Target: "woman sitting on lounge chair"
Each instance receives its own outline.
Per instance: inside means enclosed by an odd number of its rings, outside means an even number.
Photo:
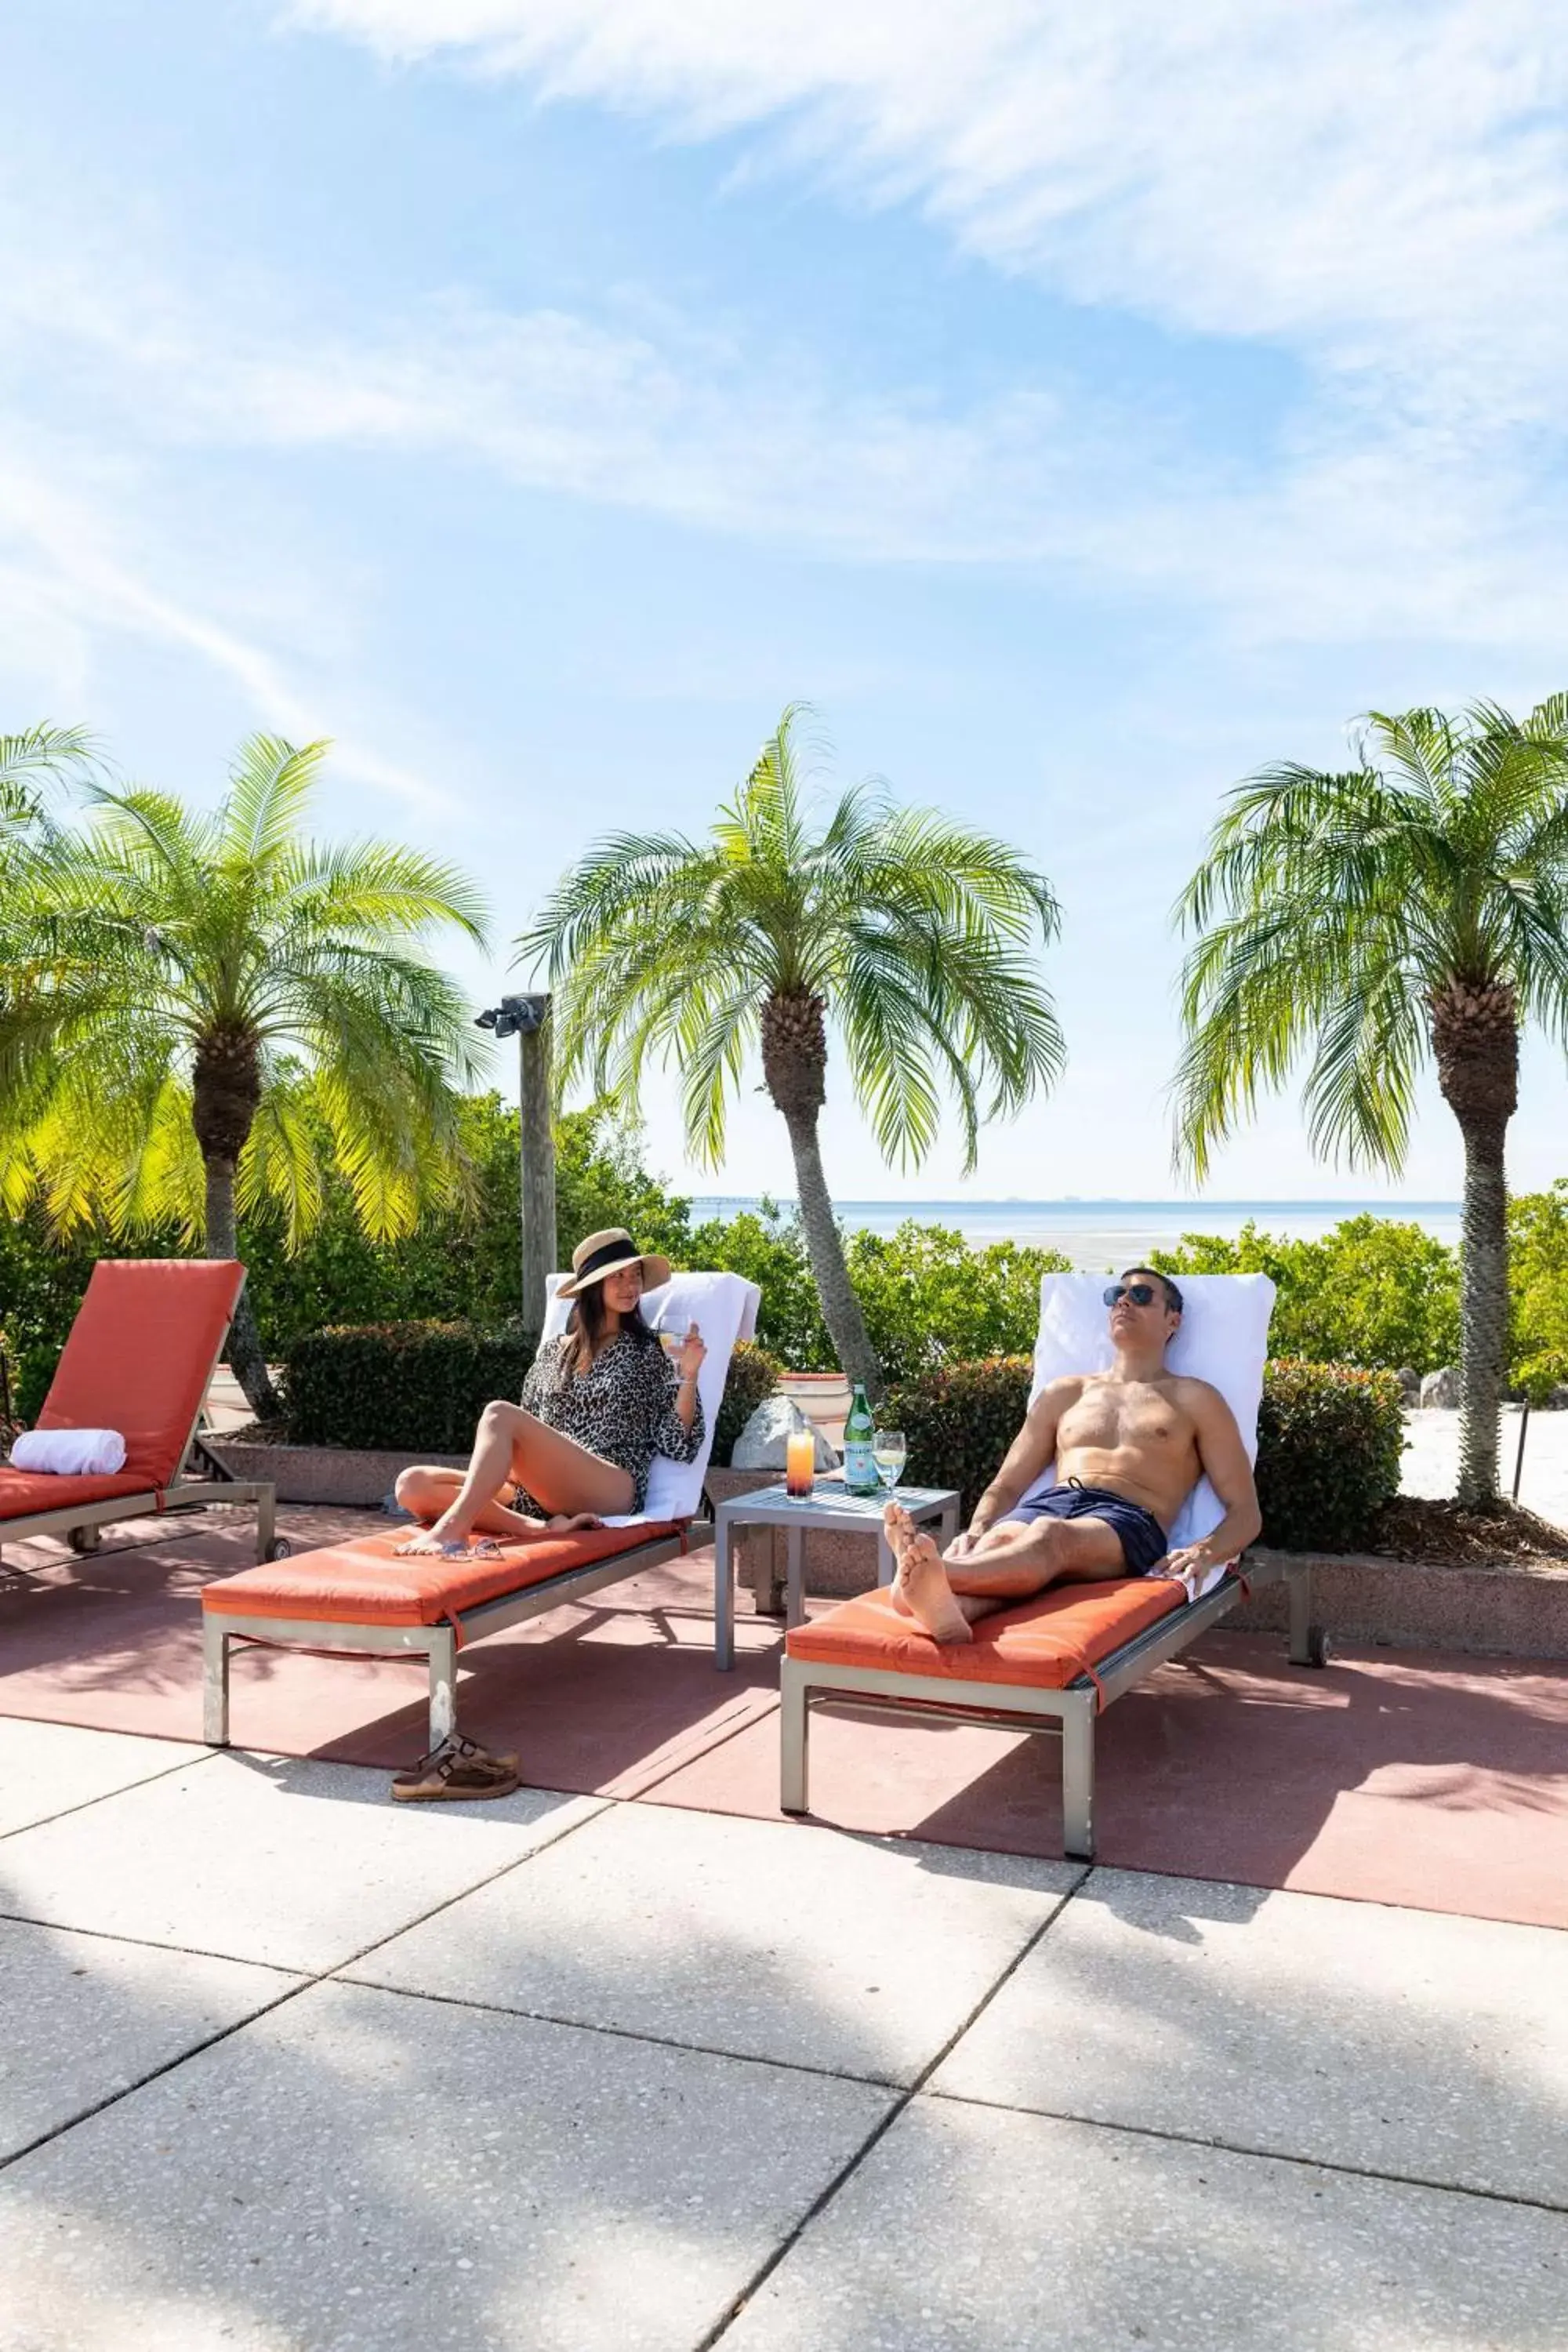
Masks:
[[[650,1465],[656,1454],[684,1463],[696,1459],[706,1432],[696,1381],[707,1351],[695,1322],[688,1328],[673,1364],[639,1309],[643,1292],[668,1281],[671,1266],[663,1256],[639,1253],[627,1232],[616,1229],[592,1234],[574,1251],[572,1277],[560,1295],[576,1301],[566,1335],[542,1343],[524,1382],[521,1404],[497,1401],[484,1409],[468,1472],[429,1465],[408,1469],[396,1480],[396,1499],[427,1528],[397,1549],[405,1555],[460,1554],[473,1533],[513,1542],[597,1527],[605,1516],[638,1514],[645,1507]]]

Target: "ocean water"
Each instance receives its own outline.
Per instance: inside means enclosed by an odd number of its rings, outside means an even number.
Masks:
[[[915,1202],[840,1201],[835,1204],[846,1225],[888,1234],[909,1219],[956,1229],[974,1246],[1007,1240],[1058,1250],[1078,1267],[1091,1271],[1124,1267],[1156,1248],[1174,1248],[1187,1232],[1236,1237],[1249,1220],[1266,1233],[1287,1238],[1319,1239],[1345,1219],[1363,1213],[1398,1222],[1415,1223],[1449,1247],[1457,1245],[1460,1230],[1460,1203],[1445,1202],[1333,1201],[1156,1201],[1070,1200],[1041,1201],[963,1199]],[[761,1206],[755,1197],[711,1196],[692,1199],[693,1219],[731,1216]]]

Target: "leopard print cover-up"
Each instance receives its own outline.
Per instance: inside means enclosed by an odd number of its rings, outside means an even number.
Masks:
[[[604,1460],[626,1470],[634,1482],[633,1514],[645,1508],[650,1466],[656,1454],[684,1464],[697,1459],[706,1433],[700,1397],[696,1398],[690,1431],[683,1427],[675,1406],[679,1377],[660,1344],[644,1345],[621,1333],[604,1349],[585,1373],[575,1370],[576,1336],[544,1341],[523,1382],[521,1406]],[[550,1512],[521,1486],[516,1489],[514,1508],[546,1518]]]

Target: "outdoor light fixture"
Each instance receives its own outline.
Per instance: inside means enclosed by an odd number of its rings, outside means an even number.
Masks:
[[[475,1015],[476,1024],[500,1040],[518,1037],[520,1049],[519,1087],[520,1199],[521,1238],[521,1307],[524,1325],[537,1336],[543,1329],[548,1276],[553,1269],[557,1252],[554,1158],[550,1059],[549,994],[504,995],[496,1005]]]
[[[498,1007],[488,1009],[476,1016],[476,1025],[492,1033],[498,1040],[516,1035],[529,1035],[536,1033],[543,1021],[550,1001],[547,995],[503,996]]]

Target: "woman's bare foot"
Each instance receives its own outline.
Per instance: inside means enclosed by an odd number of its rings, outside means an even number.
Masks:
[[[952,1644],[973,1641],[972,1627],[952,1590],[933,1539],[917,1529],[905,1508],[890,1502],[884,1511],[884,1528],[897,1564],[892,1597],[939,1643]]]
[[[601,1529],[605,1524],[603,1518],[592,1513],[582,1512],[574,1514],[559,1514],[552,1516],[544,1524],[545,1530],[552,1535],[557,1535]]]
[[[467,1550],[472,1531],[471,1527],[458,1525],[449,1512],[395,1549],[394,1557],[457,1557]]]

